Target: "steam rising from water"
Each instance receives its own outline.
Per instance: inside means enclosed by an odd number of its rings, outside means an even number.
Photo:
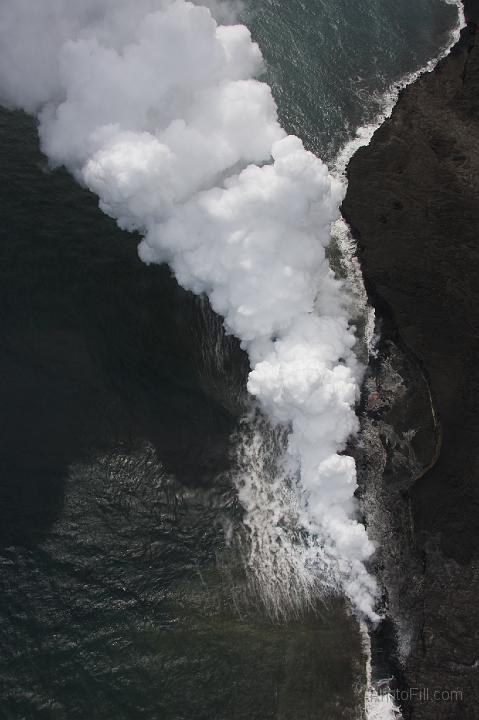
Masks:
[[[265,492],[275,498],[267,507],[283,507],[283,517],[266,513],[268,524],[252,543],[252,561],[258,569],[257,556],[273,558],[272,572],[256,573],[259,582],[276,597],[280,584],[288,596],[306,597],[318,588],[343,590],[360,612],[373,619],[376,587],[364,564],[374,551],[363,526],[355,519],[355,462],[344,453],[349,436],[358,429],[354,409],[361,372],[353,351],[355,339],[344,304],[342,289],[330,270],[325,254],[344,189],[318,158],[305,150],[299,138],[284,135],[269,86],[254,79],[262,69],[262,56],[245,26],[218,25],[207,8],[181,0],[46,0],[33,4],[27,0],[4,0],[0,9],[0,97],[4,103],[37,114],[42,148],[54,165],[65,165],[77,179],[100,197],[100,206],[124,228],[143,233],[139,254],[143,261],[169,264],[183,288],[207,295],[214,310],[224,318],[226,330],[239,338],[251,361],[248,388],[282,438],[287,427],[287,437],[273,461],[264,434],[245,437],[242,456],[240,498],[247,509],[246,524],[258,530],[255,513],[267,506]],[[287,514],[293,514],[299,542],[286,541],[282,528]],[[255,474],[262,482],[269,473],[268,487],[254,481]],[[292,581],[281,582],[285,572]]]

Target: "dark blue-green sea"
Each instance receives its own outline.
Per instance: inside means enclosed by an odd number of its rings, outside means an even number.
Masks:
[[[97,207],[97,200],[62,170],[50,171],[39,149],[34,119],[2,109],[0,121],[0,716],[4,720],[335,720],[363,717],[366,660],[358,625],[340,599],[310,608],[292,618],[271,618],[248,584],[240,549],[242,511],[231,477],[234,436],[245,410],[247,360],[234,339],[225,336],[205,301],[180,289],[166,268],[141,264],[136,253],[138,238],[120,231]],[[440,0],[247,0],[240,15],[262,50],[283,126],[330,164],[359,127],[374,120],[390,86],[440,53],[457,21],[457,7]]]

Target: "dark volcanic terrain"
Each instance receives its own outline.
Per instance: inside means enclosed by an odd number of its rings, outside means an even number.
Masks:
[[[419,582],[421,610],[404,676],[407,687],[429,689],[429,697],[414,690],[404,708],[405,716],[416,719],[479,718],[479,208],[479,43],[478,39],[479,1],[465,1],[467,25],[451,54],[429,73],[403,91],[390,119],[379,128],[369,146],[357,151],[348,168],[349,188],[342,210],[357,240],[368,293],[386,327],[421,369],[428,381],[438,422],[437,448],[430,442],[431,467],[418,475],[406,492],[411,511],[411,553],[421,564],[423,575]]]

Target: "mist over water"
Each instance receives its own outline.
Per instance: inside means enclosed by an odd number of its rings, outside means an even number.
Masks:
[[[41,146],[53,164],[63,165],[100,198],[100,207],[124,228],[145,235],[138,251],[143,262],[168,263],[181,286],[198,294],[207,293],[213,310],[224,318],[226,330],[238,337],[250,360],[249,391],[273,422],[291,428],[278,472],[298,493],[299,523],[311,538],[308,573],[315,573],[317,585],[344,591],[358,611],[375,620],[375,582],[364,566],[374,549],[355,514],[356,475],[353,460],[342,453],[357,424],[354,412],[361,372],[352,350],[355,342],[338,283],[334,278],[325,256],[332,224],[338,217],[343,188],[316,156],[305,150],[299,137],[286,135],[277,120],[277,111],[269,86],[254,79],[262,70],[262,55],[244,25],[218,25],[209,9],[183,0],[93,5],[87,0],[71,8],[50,0],[34,17],[25,17],[14,3],[4,3],[1,13],[3,71],[0,85],[6,102],[38,114]],[[29,57],[32,35],[49,37],[32,75]]]
[[[208,293],[213,307],[227,318],[227,329],[240,337],[256,371],[249,385],[273,423],[253,411],[233,435],[234,477],[240,502],[247,511],[241,522],[248,535],[246,554],[253,583],[267,610],[280,617],[292,610],[314,608],[316,598],[342,586],[364,612],[371,615],[375,589],[361,565],[371,552],[363,529],[354,519],[354,469],[344,455],[337,455],[355,427],[354,402],[361,371],[354,354],[354,338],[340,286],[332,278],[321,246],[329,242],[329,225],[337,216],[342,189],[297,141],[286,140],[282,127],[299,135],[307,147],[329,161],[356,125],[375,115],[383,86],[420,64],[434,53],[449,27],[450,8],[424,2],[398,11],[368,6],[363,15],[357,7],[314,3],[267,3],[237,8],[260,44],[267,63],[261,67],[259,53],[243,30],[238,36],[229,30],[210,54],[211,21],[192,25],[187,35],[157,49],[152,24],[139,29],[141,51],[160,55],[161,67],[182,48],[181,89],[149,87],[147,68],[131,40],[132,18],[159,5],[152,2],[129,8],[128,20],[122,19],[121,4],[106,4],[114,22],[87,7],[86,17],[75,7],[74,35],[87,17],[96,30],[66,48],[59,80],[48,63],[57,51],[50,35],[58,31],[62,44],[73,32],[68,22],[48,23],[48,31],[37,31],[44,18],[26,4],[16,3],[27,38],[13,48],[25,61],[23,76],[1,78],[3,90],[29,111],[40,109],[43,146],[57,163],[63,163],[102,198],[103,208],[126,228],[147,232],[142,254],[147,261],[168,261],[185,287]],[[117,479],[119,498],[105,501],[109,512],[125,512],[124,499],[133,492],[129,474],[148,496],[164,472],[140,450],[131,464],[117,456],[105,462],[114,469],[106,487],[113,488]],[[216,324],[204,349],[204,363],[217,364],[218,376],[237,355]],[[252,107],[246,126],[234,113],[213,113],[224,92],[225,106]],[[149,533],[157,522],[159,535],[185,537],[184,528],[164,526],[167,512],[148,523]],[[238,400],[214,379],[208,390],[231,408]],[[125,50],[133,64],[133,91],[124,110],[123,84],[128,78]],[[176,105],[191,123],[170,128],[168,112]],[[250,81],[251,73],[269,81],[279,105],[279,124],[273,100],[265,87]],[[364,59],[361,78],[350,75],[358,54]],[[232,22],[224,5],[212,8],[221,22]],[[191,88],[201,82],[205,96],[190,103]],[[312,398],[311,388],[326,388],[333,381],[335,391]],[[224,508],[232,499],[221,492],[212,504]],[[33,36],[47,39],[32,59]],[[151,104],[152,92],[169,101],[158,109]],[[69,15],[72,5],[56,2],[53,10]],[[298,493],[298,457],[304,458],[302,484]],[[360,533],[353,544],[337,528]],[[369,62],[371,37],[376,40],[377,58]],[[127,128],[113,126],[124,111],[128,119]],[[301,417],[314,413],[311,435]],[[189,169],[196,146],[199,175]],[[143,568],[145,573],[167,562],[164,557]],[[144,518],[144,511],[136,503],[127,511]],[[259,243],[253,253],[244,226]],[[154,584],[161,594],[168,583],[161,576]],[[187,56],[198,44],[203,58]],[[322,462],[322,488],[318,484],[317,463]],[[90,474],[81,467],[75,470],[76,479]],[[235,522],[225,518],[225,538]],[[234,58],[228,67],[218,49]],[[252,162],[258,166],[242,174],[240,168]],[[0,66],[22,70],[21,61]],[[88,543],[81,550],[83,564],[90,551]],[[297,426],[289,442],[287,425]],[[297,697],[290,716],[298,717]],[[154,602],[154,588],[149,588],[148,602]],[[31,72],[34,59],[41,79]],[[399,62],[399,47],[409,48]],[[236,97],[228,83],[242,90]],[[375,74],[379,62],[383,63],[382,74]],[[293,235],[296,239],[291,253],[289,242]],[[149,552],[155,557],[156,538]],[[330,518],[340,525],[326,527]],[[338,411],[338,424],[329,422]]]

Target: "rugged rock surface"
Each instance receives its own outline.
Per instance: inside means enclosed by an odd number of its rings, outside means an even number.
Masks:
[[[437,453],[429,436],[431,467],[418,475],[406,492],[412,520],[411,552],[422,564],[423,578],[411,578],[419,588],[420,620],[405,671],[405,683],[411,689],[404,704],[404,716],[415,719],[474,718],[479,717],[479,422],[479,32],[479,0],[465,0],[467,26],[454,50],[436,68],[403,91],[392,115],[376,133],[370,145],[357,152],[348,167],[349,189],[342,209],[357,239],[369,297],[386,324],[427,377],[440,430]]]

